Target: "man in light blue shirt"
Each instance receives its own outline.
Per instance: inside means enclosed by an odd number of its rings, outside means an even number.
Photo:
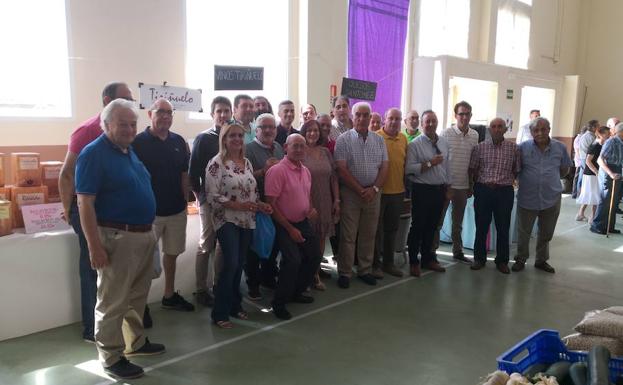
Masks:
[[[519,188],[517,194],[517,211],[519,234],[517,254],[511,271],[518,272],[524,269],[526,261],[529,257],[529,243],[532,230],[535,222],[538,217],[538,230],[535,267],[549,273],[555,273],[555,269],[547,263],[549,256],[549,243],[553,236],[560,208],[562,189],[560,179],[568,173],[572,163],[566,147],[562,142],[550,138],[550,124],[547,119],[539,117],[533,120],[530,125],[530,129],[533,140],[522,143],[519,147],[521,159],[521,169],[518,175]]]
[[[436,131],[438,123],[436,114],[429,110],[422,113],[422,124],[423,134],[414,139],[408,146],[405,173],[411,185],[412,211],[412,222],[408,238],[408,246],[410,265],[410,274],[417,277],[421,275],[421,268],[427,269],[438,272],[446,271],[438,262],[432,247],[437,226],[440,219],[450,178],[450,173],[448,157],[449,149],[446,139],[437,135]],[[421,253],[421,265],[417,255]]]

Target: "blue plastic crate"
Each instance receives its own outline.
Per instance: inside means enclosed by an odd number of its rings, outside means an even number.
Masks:
[[[561,340],[558,332],[554,330],[541,329],[526,338],[501,355],[497,358],[498,368],[505,371],[510,374],[514,372],[523,373],[527,368],[536,363],[552,364],[559,361],[580,362],[586,362],[588,354],[584,352],[576,351],[569,351]],[[610,360],[609,366],[610,370],[610,380],[614,382],[617,376],[623,376],[623,359],[619,359],[615,358]]]

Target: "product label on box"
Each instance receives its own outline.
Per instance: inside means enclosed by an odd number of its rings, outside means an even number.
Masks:
[[[10,205],[3,205],[1,206],[0,207],[0,220],[10,219]]]
[[[54,167],[52,168],[45,168],[44,171],[44,179],[58,179],[60,174],[60,167]]]
[[[19,160],[19,169],[22,170],[37,170],[39,167],[39,159],[36,157],[20,157]]]
[[[37,204],[41,204],[45,203],[45,195],[41,191],[36,193],[27,193],[17,194],[16,199],[15,199],[18,206],[24,206]]]
[[[69,225],[62,219],[63,208],[62,203],[53,203],[47,204],[25,206],[21,208],[24,220],[25,230],[27,234],[44,231],[60,230],[69,229]]]

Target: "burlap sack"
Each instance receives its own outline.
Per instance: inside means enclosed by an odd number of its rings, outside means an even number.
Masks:
[[[596,336],[608,337],[620,339],[623,339],[623,315],[619,315],[605,311],[596,311],[594,312],[588,312],[582,321],[575,326],[574,330],[580,333]]]
[[[607,348],[612,356],[618,356],[623,355],[623,342],[619,339],[607,337],[576,333],[565,337],[562,339],[569,350],[590,351],[595,346],[600,345]]]

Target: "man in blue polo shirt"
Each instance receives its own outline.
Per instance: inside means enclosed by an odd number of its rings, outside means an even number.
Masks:
[[[163,268],[165,276],[164,294],[162,301],[162,308],[184,311],[193,311],[195,307],[174,290],[176,266],[176,258],[185,251],[186,239],[187,211],[187,198],[190,192],[188,177],[189,148],[183,137],[170,131],[174,113],[172,104],[167,99],[157,99],[148,110],[148,116],[151,121],[151,126],[147,127],[143,132],[137,135],[132,145],[138,157],[143,163],[151,175],[151,184],[156,200],[156,218],[154,222],[154,230],[157,240],[161,241],[161,251],[163,255]]]
[[[77,160],[75,184],[81,222],[90,253],[91,266],[98,271],[97,290],[97,300],[95,308],[95,340],[100,359],[106,373],[124,379],[143,376],[143,369],[127,360],[125,356],[162,354],[166,349],[163,345],[150,342],[143,334],[142,316],[150,287],[153,268],[152,258],[156,242],[152,228],[156,210],[156,204],[150,181],[150,175],[130,146],[136,135],[137,109],[131,101],[116,99],[107,105],[101,113],[101,120],[104,134],[83,149]]]

